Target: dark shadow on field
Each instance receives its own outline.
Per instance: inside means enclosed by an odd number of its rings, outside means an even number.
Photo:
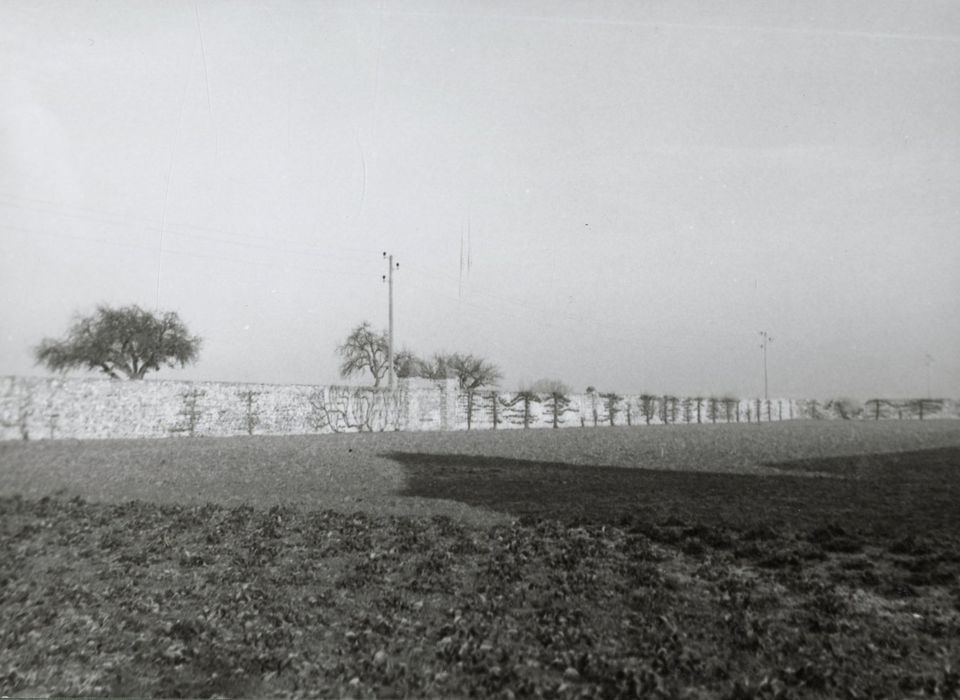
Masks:
[[[830,522],[849,527],[898,534],[943,530],[960,533],[960,447],[907,452],[805,460],[774,464],[778,471],[759,475],[581,465],[498,457],[394,452],[383,455],[402,464],[408,477],[402,495],[453,500],[518,516],[544,517],[570,521],[617,524],[639,520],[658,522],[671,518],[708,525],[724,525],[737,528],[761,526],[814,527]],[[786,475],[783,470],[816,472],[802,476]]]
[[[767,463],[763,465],[783,470],[828,474],[859,478],[869,477],[888,479],[897,479],[903,477],[922,480],[935,479],[940,471],[940,478],[950,478],[949,471],[960,469],[960,447],[942,448],[875,454],[862,454],[824,458],[811,458]]]

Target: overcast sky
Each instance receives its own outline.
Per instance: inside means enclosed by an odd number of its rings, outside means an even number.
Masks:
[[[61,336],[77,312],[91,312],[99,302],[175,310],[205,342],[198,364],[158,376],[230,381],[321,383],[339,382],[335,347],[361,319],[387,327],[384,249],[396,255],[395,311],[398,348],[476,352],[499,364],[507,387],[555,376],[581,391],[763,394],[759,330],[768,331],[771,396],[925,396],[928,366],[934,395],[960,396],[960,5],[952,0],[668,2],[125,2],[3,0],[0,12],[0,374],[44,375],[30,351],[44,336]]]

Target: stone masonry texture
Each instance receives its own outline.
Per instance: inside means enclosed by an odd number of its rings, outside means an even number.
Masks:
[[[127,381],[93,378],[43,378],[0,376],[0,440],[157,438],[166,437],[306,434],[369,431],[472,430],[575,427],[781,421],[802,419],[903,420],[960,418],[960,401],[949,399],[873,399],[863,402],[847,400],[775,399],[579,394],[562,397],[534,396],[492,389],[461,391],[455,381],[403,380],[395,392],[350,386],[286,385],[158,380]]]

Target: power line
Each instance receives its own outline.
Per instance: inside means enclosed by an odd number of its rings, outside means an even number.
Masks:
[[[343,255],[338,253],[318,252],[315,246],[300,245],[296,247],[290,247],[280,246],[263,243],[252,243],[198,233],[184,233],[170,229],[172,225],[168,225],[167,237],[172,236],[209,241],[237,247],[252,248],[267,250],[280,254],[295,254],[299,257],[314,257],[326,260],[338,260],[353,264],[357,262],[356,256]],[[0,201],[0,206],[6,206],[50,213],[56,216],[66,216],[83,220],[90,220],[117,226],[122,225],[123,221],[112,221],[108,218],[102,218],[88,214],[80,214],[51,212],[42,208],[25,205],[7,203]],[[155,250],[155,246],[139,246],[144,249]],[[157,228],[152,224],[146,224],[151,228]],[[209,230],[201,227],[194,227],[200,230]],[[93,241],[106,239],[87,239]],[[224,232],[228,237],[230,233]],[[355,250],[347,248],[342,250]]]
[[[177,126],[176,132],[171,144],[169,161],[165,179],[164,190],[162,202],[161,215],[157,253],[157,274],[155,310],[159,312],[159,302],[162,270],[163,248],[163,241],[168,209],[171,182],[177,148],[180,142],[183,124],[184,107],[186,102],[192,71],[188,68],[184,80],[184,84],[178,109]]]
[[[363,273],[313,267],[309,266],[248,260],[212,254],[208,254],[165,248],[163,252],[167,254],[203,259],[209,259],[245,265],[272,268],[295,269],[315,273],[319,272],[328,275],[354,277],[364,277]],[[120,242],[101,238],[95,238],[29,228],[7,224],[0,224],[1,228],[28,234],[55,237],[87,243],[100,243],[110,247],[127,248],[150,251],[156,250],[154,246],[140,244]]]
[[[150,219],[132,217],[89,207],[17,195],[0,191],[0,199],[18,200],[32,204],[0,201],[0,206],[8,206],[82,220],[90,220],[113,225],[134,225],[152,231],[159,231],[160,222]],[[252,235],[215,227],[179,222],[168,221],[165,226],[168,233],[172,229],[182,229],[220,234],[232,238],[244,240],[268,242],[274,247],[278,243],[287,243],[292,244],[302,250],[315,250],[315,246],[304,243],[302,239],[281,238],[270,235]],[[340,253],[351,253],[365,257],[369,255],[369,250],[338,245],[336,250]],[[226,244],[247,245],[243,243],[223,240]],[[66,209],[75,209],[86,213],[62,211]],[[251,244],[250,247],[267,247]],[[201,237],[193,233],[192,237]],[[292,249],[288,252],[297,252]]]
[[[541,306],[533,305],[514,298],[507,297],[483,290],[475,289],[472,293],[502,304],[509,304],[534,313],[535,317],[549,316],[556,319],[564,319],[579,326],[592,325],[599,328],[604,327],[613,330],[613,335],[609,331],[605,332],[608,337],[615,335],[621,339],[629,339],[630,342],[641,343],[640,338],[623,332],[628,329],[624,326],[595,319],[578,316]],[[407,265],[418,271],[418,277],[422,276],[431,277],[441,282],[450,283],[455,282],[451,277],[427,271],[419,265]],[[471,305],[469,302],[457,299],[458,302],[467,305]],[[661,344],[657,344],[661,347],[674,347]],[[498,309],[496,313],[503,313],[503,309]],[[637,330],[638,334],[644,332]]]
[[[155,250],[154,246],[131,243],[118,242],[105,239],[92,238],[42,230],[7,224],[0,223],[1,228],[26,234],[46,236],[73,240],[85,242],[102,243],[112,247],[120,247],[151,251]]]
[[[557,314],[529,307],[537,313],[530,315],[521,315],[518,311],[492,307],[467,300],[462,300],[450,295],[436,292],[423,286],[421,282],[408,282],[411,286],[422,289],[426,293],[434,297],[439,297],[463,306],[467,306],[489,316],[498,321],[502,321],[504,317],[519,321],[527,325],[532,325],[557,330],[566,333],[582,333],[582,324],[579,319],[563,316],[577,327],[572,329],[570,324],[563,325],[549,321],[542,320],[545,315],[557,320]],[[627,329],[618,327],[614,333],[605,332],[603,337],[623,341],[636,345],[640,345],[644,342],[639,337],[623,332]],[[679,346],[663,344],[658,342],[656,347],[677,350]]]
[[[582,324],[572,320],[565,325],[543,320],[542,313],[530,315],[521,314],[521,312],[492,307],[465,300],[459,300],[449,296],[438,295],[431,291],[430,295],[439,296],[451,301],[456,301],[459,305],[466,306],[489,316],[496,321],[502,322],[505,317],[522,323],[528,326],[532,325],[571,334],[583,332]],[[604,337],[616,339],[638,345],[642,342],[639,338],[622,333],[622,328],[618,333],[612,334],[608,332],[604,333]],[[552,316],[556,319],[556,313]],[[578,327],[572,327],[573,323]]]
[[[496,309],[469,301],[459,300],[449,294],[440,294],[417,283],[408,281],[408,285],[419,289],[433,297],[439,297],[447,301],[456,302],[461,305],[470,307],[488,318],[492,323],[496,324],[498,330],[502,330],[504,316],[521,322],[527,326],[537,326],[543,328],[547,328],[565,333],[576,333],[578,329],[572,329],[568,327],[545,321],[537,317],[522,316],[514,312]],[[543,368],[542,356],[538,360],[542,370],[541,374],[547,375],[552,374],[559,376],[563,374],[554,368]],[[622,335],[617,336],[609,334],[604,338],[613,338],[632,343],[638,343],[638,339]],[[658,343],[658,347],[669,349],[676,347]],[[448,312],[451,316],[456,314],[456,309],[450,308]],[[432,314],[436,314],[438,309],[433,309]]]
[[[490,14],[447,13],[442,12],[393,10],[387,13],[393,16],[438,19],[455,19],[461,21],[486,21],[495,20],[514,24],[522,22],[567,25],[586,25],[647,28],[655,30],[672,29],[706,32],[749,32],[763,34],[777,34],[821,36],[830,38],[841,37],[857,39],[959,43],[960,38],[946,34],[917,34],[892,31],[870,31],[854,29],[844,29],[766,25],[723,24],[709,23],[691,23],[589,16],[568,16],[522,15],[502,13]]]
[[[472,294],[487,298],[501,306],[495,311],[486,306],[460,298],[445,297],[450,300],[483,312],[495,313],[498,317],[507,316],[526,323],[571,332],[570,326],[574,323],[577,327],[590,326],[611,329],[603,332],[607,336],[638,344],[644,341],[636,335],[629,333],[627,328],[599,320],[560,312],[480,289],[473,289]],[[334,269],[248,259],[210,253],[164,248],[163,253],[201,259],[207,259],[258,267],[292,269],[349,277],[363,275]],[[350,263],[355,262],[348,256],[332,255],[328,253],[317,253],[305,248],[279,248],[274,246],[225,240],[203,234],[183,234],[172,232],[174,236],[183,235],[188,238],[197,238],[236,246],[271,250],[278,253],[294,253],[302,257],[316,257],[326,259],[338,259]],[[117,247],[145,250],[155,250],[154,246],[55,232],[5,225],[9,229],[28,233]],[[428,282],[422,277],[431,278],[443,285],[453,281],[450,277],[428,271],[421,266],[414,265],[422,282]],[[525,316],[507,312],[501,307],[505,304],[532,314]],[[563,325],[540,320],[545,316],[567,322]]]

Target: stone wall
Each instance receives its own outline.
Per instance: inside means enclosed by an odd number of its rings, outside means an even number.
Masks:
[[[256,434],[272,435],[397,430],[447,430],[452,424],[451,416],[440,408],[445,394],[456,389],[447,383],[422,382],[406,384],[394,392],[355,387],[331,386],[250,384],[156,380],[132,382],[103,379],[79,379],[0,377],[0,439],[77,438],[81,439],[186,436],[226,436]]]
[[[617,425],[643,425],[774,422],[798,419],[899,420],[960,418],[960,401],[944,399],[875,399],[862,403],[848,400],[776,399],[744,399],[713,397],[686,397],[641,395],[575,394],[565,397],[537,396],[483,390],[457,393],[458,408],[454,428],[460,430],[561,427],[583,427]]]
[[[455,381],[403,380],[395,392],[362,387],[252,384],[150,380],[135,382],[95,379],[0,377],[0,440],[75,438],[79,439],[196,436],[272,435],[395,430],[472,430],[641,425],[774,421],[800,419],[852,419],[867,420],[960,418],[960,402],[953,400],[872,400],[861,404],[850,401],[732,399],[636,395],[622,396],[596,393],[554,397],[488,390],[460,391]]]

